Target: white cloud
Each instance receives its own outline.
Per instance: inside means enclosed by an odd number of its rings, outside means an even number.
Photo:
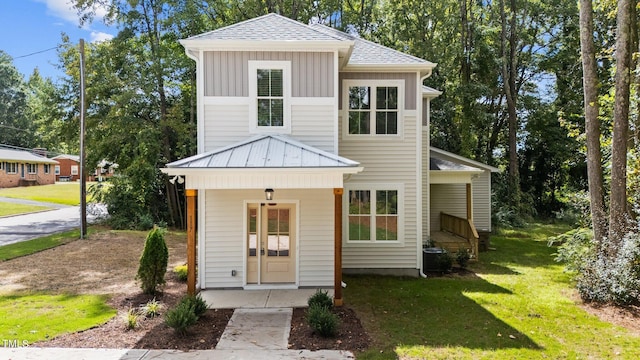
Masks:
[[[91,37],[91,42],[103,42],[101,41],[111,40],[114,36],[111,34],[106,33],[97,31],[91,31],[90,35]]]
[[[58,17],[73,23],[74,24],[79,24],[79,17],[76,9],[74,9],[70,0],[34,0],[40,2],[46,4],[49,13],[54,16]],[[107,13],[107,9],[103,7],[95,7],[95,19],[101,21]]]

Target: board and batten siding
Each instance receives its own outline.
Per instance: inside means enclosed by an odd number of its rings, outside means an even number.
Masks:
[[[466,184],[431,184],[430,189],[431,200],[430,205],[431,212],[430,219],[431,231],[440,231],[440,212],[444,212],[459,217],[466,218]],[[486,170],[476,178],[472,180],[472,192],[473,220],[476,229],[484,229],[491,230],[491,188],[490,171]]]
[[[246,105],[228,104],[204,104],[204,151],[211,151],[244,140],[253,135],[249,133],[249,104],[247,100]],[[290,136],[308,145],[333,153],[335,140],[334,131],[334,105],[291,105],[291,124],[292,130]]]
[[[417,92],[416,88],[417,78],[415,72],[403,73],[377,73],[355,72],[341,72],[339,75],[339,83],[342,84],[344,80],[404,80],[405,86],[404,92],[405,94],[405,110],[416,110]],[[342,109],[342,95],[343,87],[339,85],[339,108]]]
[[[264,198],[264,189],[254,190],[205,190],[204,260],[205,282],[203,288],[239,288],[243,287],[244,271],[244,238],[245,200],[260,201]],[[275,199],[285,202],[299,200],[298,219],[298,256],[299,272],[298,283],[300,287],[328,287],[333,285],[334,274],[333,205],[333,189],[304,190],[290,189],[276,189]],[[231,276],[231,270],[236,270],[236,276]]]
[[[414,269],[418,268],[416,251],[417,231],[417,195],[418,187],[416,181],[416,123],[419,119],[414,115],[408,115],[403,116],[403,137],[386,138],[382,136],[372,136],[366,140],[345,138],[340,135],[339,150],[340,155],[359,162],[364,168],[363,172],[352,175],[349,180],[344,183],[346,187],[349,183],[368,184],[403,184],[404,194],[404,202],[403,206],[404,216],[404,234],[401,244],[350,244],[345,237],[343,248],[343,267],[355,269],[372,269],[376,268],[397,269]],[[339,122],[341,128],[343,122],[341,118]],[[345,202],[348,194],[345,190]]]
[[[231,51],[207,51],[203,53],[204,61],[202,68],[204,75],[204,96],[246,97],[249,95],[248,62],[253,60],[276,61],[291,61],[292,97],[334,97],[334,58],[336,54],[332,52],[291,52]]]

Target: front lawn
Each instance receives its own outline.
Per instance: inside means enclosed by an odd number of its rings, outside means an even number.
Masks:
[[[80,238],[80,230],[73,230],[70,231],[46,236],[31,240],[0,246],[0,261],[8,260],[19,257],[28,255],[64,244],[76,240]],[[89,228],[88,233],[91,233],[93,228]]]
[[[37,341],[43,341],[65,333],[71,333],[88,329],[106,322],[116,314],[116,310],[106,305],[106,296],[96,295],[74,295],[62,294],[58,295],[38,294],[14,294],[10,295],[0,296],[0,319],[2,319],[2,326],[0,326],[0,339],[4,339],[22,346],[28,345]]]
[[[30,213],[47,210],[51,208],[41,206],[27,205],[10,203],[4,202],[0,202],[0,217],[12,215],[16,215],[21,214]]]
[[[76,206],[80,203],[80,182],[70,182],[68,183],[60,183],[49,185],[45,185],[25,187],[19,187],[0,189],[0,197],[16,198],[21,199],[25,199],[37,201]],[[87,196],[87,201],[89,201],[91,197]]]
[[[368,351],[357,357],[365,359],[501,359],[539,359],[610,358],[635,359],[640,348],[640,337],[623,328],[599,320],[579,307],[570,277],[552,257],[554,249],[547,247],[546,237],[566,231],[567,227],[537,224],[518,231],[505,231],[491,239],[495,251],[480,253],[480,262],[469,265],[477,275],[444,277],[423,279],[367,276],[346,277],[345,302],[356,310],[363,324],[372,337],[374,343]]]

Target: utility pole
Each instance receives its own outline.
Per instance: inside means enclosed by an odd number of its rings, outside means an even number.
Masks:
[[[84,45],[84,39],[80,39],[79,45],[80,57],[80,182],[81,186],[80,195],[80,238],[85,239],[87,232],[86,205],[86,182],[85,159],[85,147],[84,143],[85,129],[85,70]]]

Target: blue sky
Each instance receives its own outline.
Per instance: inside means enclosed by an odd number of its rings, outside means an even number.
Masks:
[[[116,29],[107,27],[102,23],[101,18],[97,19],[91,24],[86,25],[80,28],[77,14],[68,4],[68,0],[0,0],[0,49],[7,53],[14,58],[13,65],[24,75],[25,81],[37,66],[43,76],[50,77],[55,81],[61,74],[53,64],[57,63],[57,54],[55,50],[50,50],[37,54],[24,56],[56,47],[61,42],[61,33],[66,33],[72,42],[77,43],[81,37],[87,42],[104,40],[116,35]],[[99,15],[105,13],[98,10]]]

